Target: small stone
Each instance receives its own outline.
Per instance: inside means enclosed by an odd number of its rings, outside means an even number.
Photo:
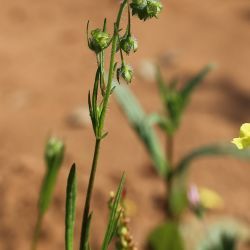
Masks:
[[[82,128],[89,127],[91,124],[91,120],[89,114],[89,109],[86,107],[77,107],[70,113],[66,119],[67,124],[71,127],[74,128]]]
[[[137,71],[140,78],[144,81],[150,82],[154,82],[156,77],[156,65],[153,61],[149,60],[144,60],[142,61],[141,61],[138,67],[138,69]]]

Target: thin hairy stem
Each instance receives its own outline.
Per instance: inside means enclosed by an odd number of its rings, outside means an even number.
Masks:
[[[82,250],[86,249],[86,246],[85,246],[87,238],[87,226],[89,214],[91,200],[94,183],[96,170],[97,166],[98,157],[99,157],[100,144],[101,140],[100,139],[96,139],[95,146],[94,155],[91,169],[91,173],[89,179],[87,192],[86,197],[84,210],[83,214],[82,227],[81,237],[80,246],[80,250]]]

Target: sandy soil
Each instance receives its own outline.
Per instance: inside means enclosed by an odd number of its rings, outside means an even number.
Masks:
[[[59,177],[52,207],[46,216],[39,249],[64,249],[64,210],[66,177],[71,164],[74,160],[78,166],[79,192],[78,196],[76,241],[78,245],[78,239],[84,195],[92,155],[94,138],[90,127],[78,129],[68,125],[66,118],[76,108],[87,105],[87,91],[92,85],[95,66],[94,56],[87,48],[84,32],[86,21],[90,18],[92,28],[101,25],[103,17],[108,17],[110,28],[118,5],[117,1],[57,0],[49,1],[25,0],[2,1],[0,11],[0,72],[0,161],[1,165],[0,176],[0,249],[9,250],[28,250],[35,221],[37,196],[44,171],[43,154],[43,146],[49,134],[53,133],[64,138],[67,146],[66,160]],[[160,19],[143,23],[133,19],[133,30],[138,38],[140,46],[139,52],[128,59],[135,68],[139,67],[141,61],[147,59],[153,60],[167,54],[174,54],[174,62],[166,68],[166,75],[180,74],[189,75],[195,72],[208,62],[215,62],[220,66],[207,79],[205,84],[197,91],[185,116],[183,125],[176,138],[176,159],[196,146],[217,141],[228,141],[237,134],[239,125],[244,121],[249,121],[250,108],[250,76],[249,72],[250,58],[250,0],[213,0],[207,1],[184,0],[180,1],[164,1],[165,7]],[[109,191],[115,188],[123,170],[127,171],[127,185],[129,198],[137,205],[132,224],[134,236],[141,247],[148,231],[163,219],[164,213],[157,202],[164,194],[164,184],[152,173],[150,160],[113,100],[112,100],[106,125],[109,135],[103,144],[101,154],[93,205],[94,212],[93,231],[94,250],[98,246],[103,235],[107,212],[106,203]],[[214,189],[224,197],[226,207],[222,213],[226,215],[231,215],[250,223],[250,201],[249,197],[250,183],[250,173],[249,164],[230,159],[206,159],[195,162],[191,172],[191,180],[196,183]],[[132,87],[148,111],[160,110],[155,84],[140,80],[137,76]]]

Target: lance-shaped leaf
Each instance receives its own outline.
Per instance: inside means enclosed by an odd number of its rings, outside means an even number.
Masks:
[[[155,132],[152,123],[152,117],[146,115],[141,106],[136,98],[129,89],[128,87],[121,85],[116,88],[115,95],[116,93],[116,98],[121,108],[127,117],[130,124],[143,143],[150,156],[159,175],[165,176],[168,171],[168,165],[163,152],[161,145]]]
[[[173,175],[180,174],[186,171],[191,164],[193,160],[205,156],[230,156],[244,160],[250,160],[250,150],[248,149],[242,150],[238,150],[234,145],[228,144],[219,144],[215,145],[212,145],[204,146],[194,150],[183,158],[177,165]]]
[[[65,224],[65,249],[68,250],[73,250],[74,230],[75,219],[76,207],[76,203],[77,185],[76,168],[75,164],[73,164],[70,171],[67,182],[66,195],[66,205]]]
[[[174,131],[179,127],[182,115],[186,108],[188,104],[191,95],[196,88],[201,84],[208,73],[215,67],[211,64],[204,68],[196,75],[187,82],[181,89],[177,88],[178,83],[178,79],[174,79],[167,84],[164,81],[159,68],[157,69],[156,80],[160,96],[166,112],[169,118],[170,129],[165,131],[169,134],[173,134]]]
[[[183,107],[184,109],[187,104],[190,96],[197,87],[202,83],[204,79],[211,70],[215,68],[215,66],[214,64],[210,64],[206,66],[201,70],[201,71],[186,83],[184,87],[183,87],[181,91],[181,95],[183,100]]]
[[[109,217],[109,220],[105,235],[102,245],[102,250],[107,250],[110,243],[115,233],[120,214],[119,208],[119,204],[121,199],[122,192],[125,180],[125,174],[123,174],[119,185],[113,202],[111,206]]]
[[[63,159],[64,155],[64,145],[62,141],[54,137],[53,137],[48,140],[45,151],[45,160],[47,165],[46,174],[42,184],[39,200],[38,209],[39,207],[39,213],[42,215],[46,212],[49,206],[51,201],[59,170],[62,164]]]
[[[95,135],[97,134],[97,130],[99,125],[99,114],[98,107],[99,109],[98,102],[98,88],[100,79],[101,71],[100,67],[99,66],[96,72],[95,79],[95,80],[93,88],[93,92],[91,97],[91,92],[89,91],[88,95],[88,99],[89,113],[91,118],[93,130],[94,130]]]

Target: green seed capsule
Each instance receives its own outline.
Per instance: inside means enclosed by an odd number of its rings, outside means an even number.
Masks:
[[[100,52],[108,47],[111,41],[110,35],[106,32],[103,31],[99,29],[94,29],[96,30],[91,31],[91,38],[89,40],[89,48],[94,51],[96,52],[94,53],[98,53]]]
[[[117,71],[117,78],[119,83],[119,78],[122,77],[127,83],[131,83],[133,76],[133,70],[131,66],[127,64],[123,63],[121,67],[121,69],[120,67]]]
[[[130,54],[131,50],[133,52],[136,52],[138,48],[138,43],[136,39],[134,37],[130,36],[126,36],[126,37],[121,39],[120,45],[122,50],[127,54]]]
[[[161,3],[157,0],[144,0],[146,1],[140,0],[135,0],[130,4],[132,11],[132,15],[136,15],[138,16],[140,20],[144,20],[144,21],[153,17],[158,17],[158,16],[161,11],[163,7]]]
[[[147,3],[147,13],[149,17],[150,18],[154,17],[158,17],[158,16],[161,11],[163,7],[161,3],[159,1],[155,0],[148,0]]]
[[[131,4],[135,6],[137,8],[144,9],[142,8],[146,7],[147,3],[147,0],[132,0],[132,3]]]

